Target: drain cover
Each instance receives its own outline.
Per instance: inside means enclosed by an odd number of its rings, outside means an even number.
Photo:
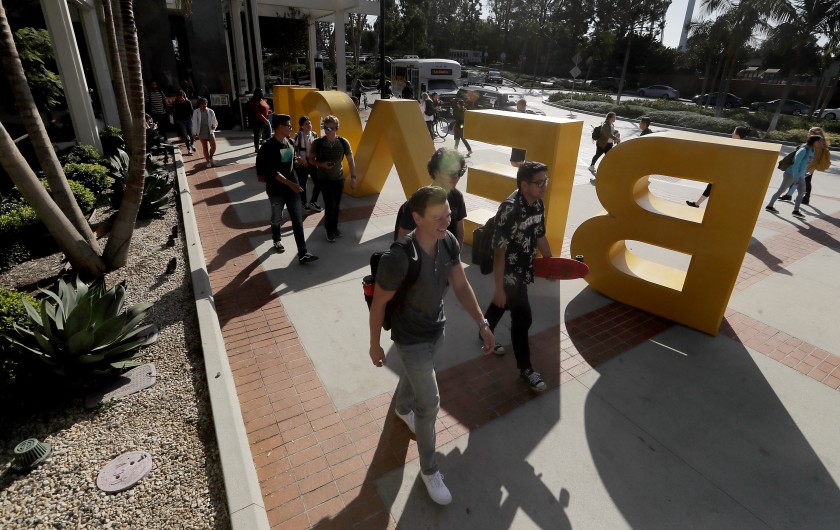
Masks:
[[[150,472],[153,464],[150,454],[144,451],[130,451],[119,456],[107,464],[99,473],[96,482],[98,488],[108,493],[117,493],[132,488]]]
[[[12,469],[16,471],[23,471],[35,467],[44,461],[51,453],[52,449],[50,445],[33,438],[25,440],[17,445],[14,450],[15,456],[11,465]]]
[[[86,396],[85,403],[86,408],[94,408],[107,401],[121,398],[140,391],[154,385],[156,381],[156,372],[154,363],[150,363],[134,368],[126,372],[113,382],[107,384],[102,387],[91,392]]]

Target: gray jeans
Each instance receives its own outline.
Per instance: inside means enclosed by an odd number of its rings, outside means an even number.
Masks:
[[[401,414],[407,414],[413,410],[415,414],[415,431],[422,474],[431,475],[437,471],[435,422],[440,406],[440,398],[433,359],[444,343],[444,335],[434,342],[407,345],[395,343],[397,353],[404,366],[404,374],[400,379],[396,390],[395,409]]]
[[[797,190],[797,195],[794,210],[799,210],[806,189],[805,176],[795,177],[787,170],[785,170],[783,176],[783,180],[779,189],[771,198],[768,206],[772,207],[778,198],[784,194],[792,184],[796,183],[798,185]]]

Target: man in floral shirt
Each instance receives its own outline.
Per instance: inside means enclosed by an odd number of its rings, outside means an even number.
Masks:
[[[511,314],[511,336],[514,353],[521,376],[534,391],[542,391],[547,388],[539,373],[532,369],[528,336],[532,320],[532,314],[528,297],[528,284],[533,283],[533,266],[537,248],[545,258],[552,255],[546,236],[543,196],[548,185],[547,165],[537,162],[522,162],[517,173],[517,191],[512,194],[500,205],[495,218],[496,226],[493,237],[495,293],[485,315],[493,331],[507,309]],[[506,353],[503,347],[496,346],[493,353],[500,355]]]

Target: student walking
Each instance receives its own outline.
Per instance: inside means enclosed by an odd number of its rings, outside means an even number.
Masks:
[[[276,252],[283,253],[285,249],[281,241],[281,227],[284,206],[288,211],[298,252],[298,262],[303,265],[319,259],[307,251],[302,222],[302,208],[299,197],[301,189],[294,171],[295,153],[294,147],[289,138],[292,128],[290,116],[283,114],[273,115],[274,136],[261,146],[257,155],[256,166],[258,178],[266,184],[266,190],[271,206],[271,226],[273,245]]]
[[[513,349],[520,375],[532,390],[543,392],[547,387],[538,372],[534,371],[531,362],[528,335],[532,322],[532,313],[528,296],[528,284],[533,283],[533,269],[537,248],[544,257],[551,257],[551,250],[546,236],[544,204],[542,200],[548,184],[547,165],[537,162],[526,161],[521,164],[517,172],[517,190],[501,203],[495,217],[496,226],[492,241],[494,252],[493,262],[495,286],[494,297],[484,314],[493,332],[506,311],[511,311],[511,336]],[[497,345],[493,350],[496,355],[503,355],[507,350]]]
[[[427,169],[432,180],[432,185],[441,187],[447,191],[447,201],[450,208],[450,222],[447,228],[457,239],[459,247],[463,247],[464,235],[464,219],[466,215],[465,199],[461,191],[456,188],[458,182],[466,171],[466,159],[456,151],[445,148],[438,148],[427,163]],[[398,212],[395,239],[407,235],[417,227],[410,209],[410,202],[406,201],[400,208]]]
[[[421,111],[423,114],[423,118],[431,138],[434,142],[434,132],[433,128],[435,116],[435,110],[434,105],[427,92],[422,92],[419,103]]]
[[[351,188],[355,188],[357,178],[355,164],[352,151],[349,142],[337,134],[339,127],[339,119],[333,115],[327,115],[323,121],[323,128],[325,135],[313,142],[309,156],[309,163],[317,168],[318,185],[324,198],[325,206],[325,225],[327,242],[335,242],[336,238],[341,238],[342,234],[338,227],[340,203],[343,193],[345,179],[342,164],[346,156],[351,175]]]
[[[296,170],[301,186],[303,190],[300,195],[302,204],[305,211],[310,212],[321,212],[322,210],[317,201],[320,194],[320,190],[317,177],[317,168],[313,165],[309,163],[309,155],[312,145],[318,137],[312,130],[312,124],[308,116],[301,116],[299,119],[299,130],[296,134],[294,140],[296,152],[299,159],[299,164]],[[310,201],[307,204],[307,181],[310,179],[313,185],[313,189]]]
[[[607,153],[616,145],[620,142],[620,133],[615,130],[614,123],[616,120],[616,114],[610,111],[606,116],[604,123],[600,127],[600,135],[596,143],[596,152],[592,159],[588,169],[595,176],[596,172],[595,164],[599,158]]]
[[[647,116],[640,117],[639,127],[641,131],[639,137],[644,136],[653,132],[650,128],[651,119]]]
[[[822,137],[822,141],[814,144],[814,158],[809,164],[804,178],[805,184],[805,193],[800,204],[808,205],[810,202],[810,196],[812,189],[812,179],[814,172],[818,170],[823,171],[827,170],[831,164],[831,160],[830,153],[828,148],[829,144],[825,136],[824,130],[820,127],[813,127],[808,131],[808,136],[818,135]],[[782,201],[790,201],[797,186],[795,182],[783,196],[778,199]]]
[[[195,151],[193,139],[192,124],[192,116],[194,109],[191,102],[187,98],[183,90],[179,90],[173,105],[173,114],[176,126],[178,127],[180,134],[184,139],[187,149],[187,155],[191,155]]]
[[[145,107],[146,111],[151,117],[158,127],[158,132],[165,137],[165,132],[169,126],[169,117],[172,111],[166,95],[162,90],[160,90],[156,81],[151,81],[148,85],[148,90],[145,95]]]
[[[822,137],[818,135],[811,135],[804,146],[799,147],[795,154],[793,164],[787,169],[784,172],[782,184],[779,189],[772,197],[765,210],[778,214],[778,210],[774,208],[775,201],[795,182],[798,186],[797,197],[792,215],[801,218],[805,218],[799,209],[803,198],[806,187],[804,178],[808,166],[812,161],[814,157],[814,145],[822,141]]]
[[[410,198],[411,212],[417,227],[408,237],[415,260],[419,260],[419,274],[414,284],[407,288],[399,306],[391,308],[391,337],[404,370],[395,392],[395,413],[416,436],[422,479],[432,500],[441,505],[451,504],[452,496],[445,484],[436,460],[436,418],[441,404],[435,370],[435,358],[444,343],[445,318],[443,299],[447,286],[451,286],[460,304],[476,323],[485,355],[493,350],[495,340],[467,279],[460,258],[460,250],[453,235],[446,230],[450,216],[446,190],[436,186],[426,186],[416,191]],[[381,258],[378,266],[375,289],[369,315],[370,339],[369,355],[375,367],[382,367],[387,362],[380,342],[381,329],[387,304],[401,287],[408,273],[410,258],[404,250],[395,244]]]
[[[470,146],[463,134],[466,108],[462,99],[457,99],[454,111],[454,132],[453,132],[455,143],[454,149],[457,151],[459,146],[459,141],[462,141],[467,150],[466,158],[469,158],[473,154]]]
[[[213,167],[214,163],[213,157],[216,150],[215,132],[218,126],[218,122],[213,109],[208,108],[206,98],[200,97],[198,100],[199,107],[194,110],[192,117],[192,130],[195,138],[199,140],[202,146],[203,152],[207,167]]]
[[[272,112],[267,102],[264,98],[264,92],[260,87],[253,91],[252,97],[249,101],[250,115],[250,123],[252,127],[255,153],[258,152],[261,142],[267,139],[273,134],[271,128],[270,116]]]

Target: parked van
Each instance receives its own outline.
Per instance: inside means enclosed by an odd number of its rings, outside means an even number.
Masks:
[[[421,92],[437,92],[441,97],[448,96],[454,96],[458,89],[457,83],[461,73],[461,67],[458,62],[446,59],[396,59],[390,62],[391,73],[390,78],[394,94],[400,94],[406,82],[410,81],[414,90],[415,98],[419,100]]]

